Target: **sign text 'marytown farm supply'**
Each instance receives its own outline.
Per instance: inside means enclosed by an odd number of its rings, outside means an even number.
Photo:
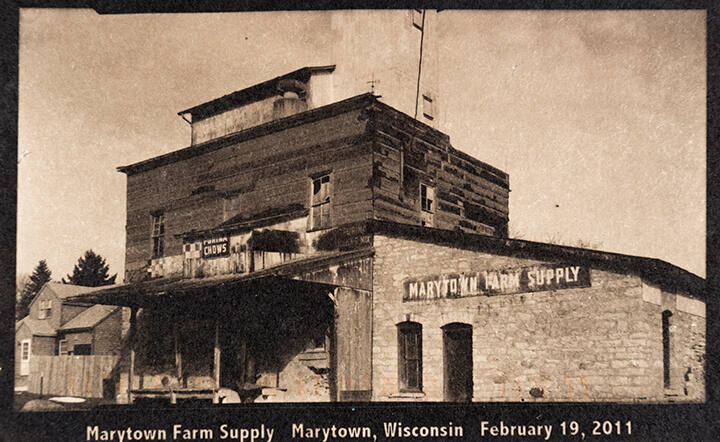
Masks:
[[[404,282],[403,301],[413,301],[476,296],[484,296],[564,289],[590,286],[590,269],[584,266],[562,265],[553,266],[538,266],[499,270],[489,270],[456,274],[445,274],[409,279]]]

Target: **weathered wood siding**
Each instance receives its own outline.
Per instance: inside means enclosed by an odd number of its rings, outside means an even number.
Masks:
[[[434,227],[446,229],[501,236],[507,236],[509,184],[509,176],[503,172],[453,148],[447,136],[383,105],[379,105],[369,111],[370,129],[373,134],[373,170],[374,218],[412,224],[421,224],[421,212],[419,188],[421,182],[435,188]]]
[[[337,366],[336,375],[338,396],[338,400],[369,400],[371,387],[372,353],[372,292],[342,287],[336,291],[336,310],[337,316],[336,320]]]
[[[372,146],[365,133],[365,121],[361,120],[359,109],[232,144],[197,156],[128,175],[127,192],[127,217],[126,266],[127,272],[135,272],[147,265],[151,255],[151,212],[164,211],[165,221],[165,256],[182,254],[182,240],[174,235],[194,229],[205,229],[213,227],[239,213],[258,213],[264,210],[298,204],[308,207],[312,174],[332,172],[332,224],[337,225],[371,217],[372,209],[370,187]]]
[[[103,356],[91,355],[93,356],[32,356],[30,363],[30,376],[28,391],[32,393],[48,395],[90,397],[103,398],[103,380],[110,378],[119,359],[118,356],[101,355]]]

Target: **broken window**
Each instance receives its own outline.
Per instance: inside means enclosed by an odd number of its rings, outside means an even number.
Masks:
[[[421,202],[421,206],[422,210],[430,213],[434,212],[434,204],[435,195],[434,188],[430,187],[425,184],[421,184],[420,187]]]
[[[165,232],[164,219],[164,214],[161,212],[157,212],[152,215],[152,225],[151,229],[152,245],[152,258],[158,258],[163,256],[164,250],[164,236]]]
[[[327,174],[312,180],[311,197],[311,229],[317,229],[330,227],[331,194],[330,183],[331,185],[330,176],[331,175]]]
[[[398,331],[398,340],[399,360],[398,365],[399,371],[398,375],[399,381],[399,386],[401,391],[422,391],[422,325],[414,322],[404,322],[397,325]]]

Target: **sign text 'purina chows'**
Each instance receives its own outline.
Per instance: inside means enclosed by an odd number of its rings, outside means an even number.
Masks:
[[[221,236],[219,237],[215,237],[207,238],[203,239],[202,244],[202,255],[204,258],[208,258],[220,256],[225,256],[229,255],[230,250],[229,243],[229,238],[226,236]]]
[[[486,296],[573,288],[590,286],[590,269],[584,266],[564,265],[538,266],[499,270],[489,270],[456,274],[445,274],[409,279],[404,282],[403,301],[412,301],[479,296]]]

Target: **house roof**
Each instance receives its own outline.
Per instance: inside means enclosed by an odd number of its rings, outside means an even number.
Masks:
[[[328,232],[328,236],[343,237],[381,234],[417,241],[513,257],[549,261],[567,261],[617,273],[633,274],[673,292],[681,292],[696,298],[706,299],[705,280],[683,269],[658,259],[522,240],[498,237],[377,220],[368,220],[342,225]],[[176,278],[164,278],[137,283],[116,285],[110,288],[98,288],[93,292],[75,297],[79,301],[134,306],[139,306],[148,299],[169,295],[183,295],[201,292],[209,288],[241,286],[248,291],[252,290],[252,283],[281,278],[292,278],[310,269],[336,264],[344,260],[373,255],[375,250],[371,247],[346,251],[321,253],[304,259],[287,263],[249,274],[233,274],[191,279]]]
[[[57,296],[61,301],[65,301],[68,298],[80,295],[96,289],[96,287],[91,287],[68,284],[60,283],[62,282],[48,281],[35,296],[30,303],[30,307],[35,302],[44,291],[49,290]]]
[[[96,287],[91,287],[68,284],[66,284],[59,282],[55,282],[51,281],[46,284],[42,289],[48,288],[54,292],[58,298],[63,299],[63,300],[70,297],[79,295],[96,289]]]
[[[33,336],[55,336],[56,332],[48,322],[43,320],[38,320],[32,319],[26,316],[26,317],[17,322],[15,328],[16,332],[23,325],[27,326]]]
[[[120,307],[114,306],[96,304],[79,314],[58,329],[64,331],[80,329],[87,329],[95,327],[99,323],[115,311]]]

